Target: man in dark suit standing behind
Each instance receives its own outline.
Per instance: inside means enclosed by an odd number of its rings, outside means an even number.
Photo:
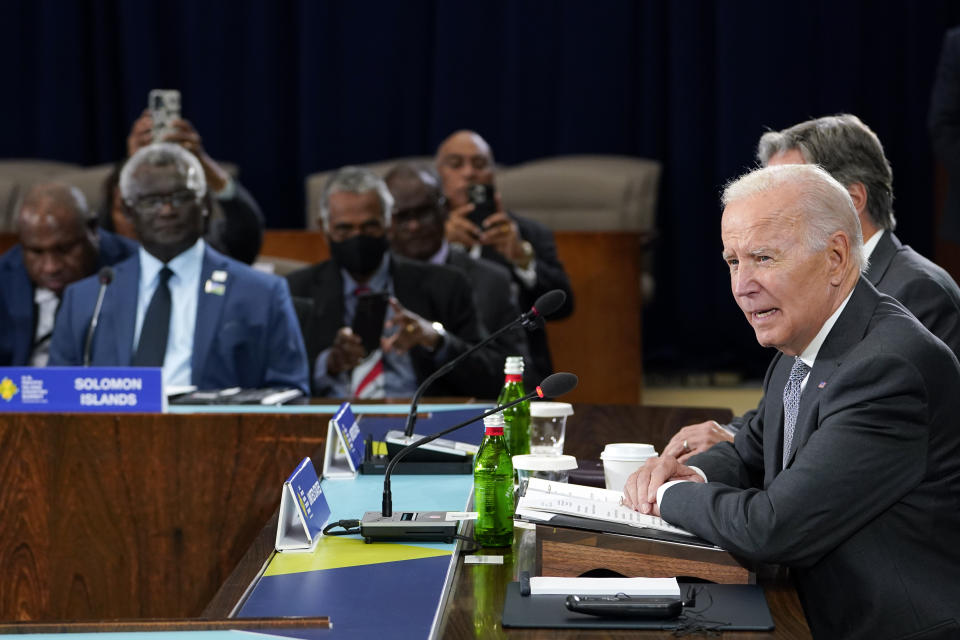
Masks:
[[[314,300],[313,312],[303,328],[312,373],[313,393],[320,396],[375,398],[412,396],[420,383],[431,373],[484,337],[471,297],[470,287],[463,274],[444,266],[425,264],[389,254],[387,233],[394,201],[382,179],[369,170],[346,166],[330,177],[322,195],[319,214],[333,259],[297,271],[287,276],[293,296]],[[503,361],[494,350],[481,349],[434,383],[427,394],[494,398],[500,386],[499,366]],[[352,327],[361,298],[367,294],[385,295],[390,299],[378,345],[368,351]]]
[[[468,199],[468,188],[475,184],[494,185],[494,160],[491,148],[481,136],[472,131],[462,130],[452,134],[439,145],[435,160],[449,211],[446,227],[447,240],[465,247],[473,257],[480,256],[507,266],[519,289],[519,304],[522,309],[529,309],[539,296],[554,289],[563,289],[567,297],[564,305],[550,319],[563,319],[573,312],[573,294],[568,277],[558,256],[552,231],[540,223],[506,211],[496,194],[496,211],[484,219],[479,226],[468,218],[474,207]],[[528,335],[531,354],[538,374],[546,376],[554,371],[545,330]]]
[[[35,184],[26,194],[19,209],[17,220],[19,243],[0,257],[0,366],[44,366],[47,362],[55,315],[65,288],[76,281],[89,276],[103,266],[116,264],[136,251],[136,243],[98,228],[96,219],[89,211],[83,194],[76,187],[55,183]]]
[[[954,542],[960,526],[960,434],[955,423],[960,411],[960,365],[952,352],[892,298],[878,292],[860,272],[864,264],[862,233],[848,190],[815,165],[788,165],[759,169],[725,188],[722,224],[723,256],[729,267],[733,294],[762,345],[779,349],[767,372],[761,404],[732,442],[722,442],[682,464],[669,454],[650,460],[627,480],[624,503],[644,513],[654,513],[742,557],[789,566],[814,638],[960,638],[960,548]]]
[[[206,183],[199,161],[181,146],[169,143],[156,143],[138,150],[128,161],[120,175],[121,194],[142,245],[136,254],[116,265],[114,282],[107,287],[91,352],[92,366],[161,366],[166,388],[194,385],[200,389],[294,387],[306,393],[309,388],[305,351],[286,281],[255,270],[208,247],[202,238],[209,214],[204,204]],[[85,336],[92,318],[100,283],[93,277],[68,287],[55,327],[50,360],[51,365],[83,365]]]

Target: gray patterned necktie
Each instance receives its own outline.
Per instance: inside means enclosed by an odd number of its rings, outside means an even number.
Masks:
[[[788,380],[783,393],[784,421],[783,455],[782,466],[786,466],[789,456],[799,408],[802,382],[811,369],[797,356],[790,372]]]

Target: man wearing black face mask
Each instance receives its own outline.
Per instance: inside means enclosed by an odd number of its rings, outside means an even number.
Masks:
[[[303,327],[314,395],[332,397],[410,397],[424,378],[484,336],[471,296],[470,286],[461,273],[446,267],[415,262],[389,254],[387,232],[393,200],[383,181],[375,173],[348,166],[335,173],[326,185],[320,206],[320,216],[333,259],[290,274],[288,280],[293,295],[313,299],[314,311]],[[432,395],[495,397],[499,387],[499,358],[494,351],[481,350],[434,384],[427,392]],[[358,303],[358,295],[385,292],[390,298],[379,348],[366,352],[360,337],[351,330]]]

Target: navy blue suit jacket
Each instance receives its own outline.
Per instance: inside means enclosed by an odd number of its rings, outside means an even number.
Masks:
[[[25,366],[29,364],[35,330],[36,318],[34,299],[34,288],[24,265],[22,248],[18,243],[0,257],[0,366]],[[99,228],[99,258],[97,268],[115,264],[135,253],[138,246],[135,242]]]
[[[191,360],[192,383],[200,389],[213,389],[234,387],[255,388],[274,386],[297,387],[309,394],[306,353],[287,284],[282,278],[259,272],[206,246],[204,254],[199,290],[193,355]],[[132,359],[140,272],[139,253],[116,265],[114,282],[107,289],[97,330],[93,340],[91,362],[92,366],[129,366]],[[86,332],[91,320],[99,286],[98,278],[92,277],[75,283],[66,290],[57,319],[51,346],[50,365],[81,366]],[[224,295],[205,292],[205,285],[214,270],[226,271]]]

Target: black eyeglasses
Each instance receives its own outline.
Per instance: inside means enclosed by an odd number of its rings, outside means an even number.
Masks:
[[[198,196],[195,192],[188,190],[166,194],[160,194],[143,197],[134,202],[127,201],[129,206],[142,213],[150,214],[159,212],[164,206],[168,204],[173,208],[180,208],[200,201]]]
[[[426,204],[418,207],[396,211],[392,215],[392,222],[401,226],[415,221],[421,224],[426,224],[440,219],[442,214],[437,207],[431,204]]]

